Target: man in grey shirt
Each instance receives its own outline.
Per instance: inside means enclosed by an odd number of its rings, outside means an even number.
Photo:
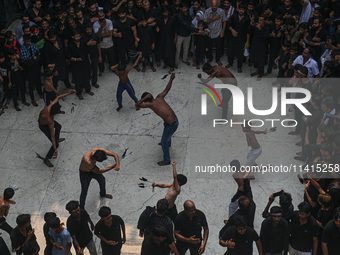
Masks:
[[[205,17],[204,20],[208,26],[209,30],[210,30],[209,39],[208,52],[207,54],[209,62],[211,62],[213,58],[212,53],[212,48],[214,44],[216,48],[216,62],[220,67],[222,64],[220,61],[223,51],[223,39],[226,27],[226,23],[227,19],[226,15],[223,9],[217,7],[218,5],[218,1],[216,0],[212,0],[211,3],[212,7],[207,9],[205,13]]]

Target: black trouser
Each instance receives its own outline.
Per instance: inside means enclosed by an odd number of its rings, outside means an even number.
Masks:
[[[208,49],[207,56],[210,62],[213,58],[212,52],[212,48],[214,44],[216,48],[216,62],[220,61],[220,59],[222,55],[223,49],[223,44],[222,46],[223,40],[222,38],[218,36],[217,38],[209,38],[208,43]]]
[[[89,186],[92,179],[94,179],[98,181],[100,189],[100,196],[103,197],[106,195],[105,180],[105,176],[104,178],[103,174],[97,174],[91,171],[92,172],[86,172],[79,170],[81,186],[80,203],[80,208],[84,209],[86,198]]]
[[[270,50],[269,53],[269,60],[267,69],[267,73],[270,74],[272,73],[272,69],[275,63],[274,61],[279,55],[279,51],[275,50]]]
[[[56,148],[58,148],[59,144],[58,143],[59,138],[62,126],[56,121],[54,119],[55,137]],[[40,125],[39,123],[39,129],[46,135],[48,139],[52,142],[51,138],[51,134],[50,129],[48,125]],[[48,153],[47,152],[46,158],[51,159],[55,151],[52,145]]]
[[[222,94],[222,119],[227,119],[227,117],[229,106],[229,102],[232,96],[232,94],[229,89],[223,89],[221,90]]]
[[[100,57],[96,56],[98,57],[91,57],[91,82],[92,86],[95,86],[97,84],[98,76],[98,58]]]
[[[65,78],[62,80],[64,83],[66,87],[66,88],[70,88],[71,86],[68,76],[68,72],[67,70],[66,78]],[[59,78],[58,76],[53,76],[52,81],[53,79],[53,85],[56,89],[58,88],[58,84]]]
[[[176,217],[178,214],[178,212],[175,203],[174,206],[171,208],[169,208],[166,214],[174,223]]]
[[[46,92],[44,89],[43,93],[43,97],[45,104],[45,106],[48,106],[56,97],[56,96],[55,92],[51,91],[53,92]]]
[[[104,64],[105,58],[107,57],[109,65],[109,67],[113,66],[115,63],[114,51],[114,47],[112,45],[112,47],[105,49],[101,48],[102,61],[103,62],[99,63],[99,70],[100,72],[104,72],[105,67]]]
[[[228,50],[228,63],[229,65],[233,65],[235,56],[237,59],[237,66],[238,68],[242,68],[243,63],[244,59],[243,52],[237,52],[230,50]]]
[[[147,60],[148,58],[150,67],[153,67],[153,55],[151,54],[145,57],[142,57],[142,63],[144,68],[146,65]]]
[[[18,99],[19,89],[16,85],[12,85],[12,87],[10,89],[10,96],[9,98],[13,99],[13,101],[14,107],[18,107],[19,103],[18,105]]]
[[[257,69],[259,75],[263,75],[264,73],[264,63],[263,61],[259,62],[253,61],[254,63],[254,67],[258,69],[258,71]]]
[[[34,101],[34,89],[36,89],[39,95],[42,95],[42,91],[40,75],[40,66],[37,64],[33,64],[33,65],[28,67],[28,72],[29,88],[29,92],[31,100]]]
[[[0,229],[4,230],[5,231],[10,235],[13,229],[6,221],[7,220],[3,217],[4,218],[0,218]]]
[[[206,56],[206,50],[203,46],[203,48],[196,46],[195,55],[195,59],[196,65],[200,65],[200,61]]]
[[[7,246],[2,237],[0,237],[0,254],[3,255],[11,255],[11,254]]]
[[[189,248],[190,252],[190,255],[199,255],[198,251],[201,245],[202,244],[191,244],[182,242],[178,242],[177,241],[176,246],[180,255],[184,255]]]

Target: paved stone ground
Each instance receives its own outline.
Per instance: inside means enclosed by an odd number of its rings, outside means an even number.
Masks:
[[[73,94],[60,103],[67,114],[57,116],[56,120],[63,126],[61,136],[67,140],[60,144],[58,159],[52,160],[54,168],[47,168],[40,159],[36,158],[36,152],[44,156],[51,144],[38,128],[37,120],[39,111],[43,108],[43,100],[38,100],[39,107],[20,105],[22,112],[16,112],[12,104],[0,118],[0,191],[12,184],[20,185],[14,197],[17,202],[11,209],[7,221],[14,227],[16,217],[22,213],[30,213],[32,217],[32,225],[35,229],[42,251],[45,245],[42,230],[44,212],[53,211],[65,222],[69,213],[64,209],[67,202],[74,199],[79,200],[80,186],[78,169],[81,158],[85,152],[94,147],[102,147],[122,155],[126,147],[132,152],[131,156],[121,160],[121,168],[119,172],[112,171],[105,174],[106,180],[107,192],[113,194],[113,199],[100,199],[98,184],[93,180],[88,193],[86,207],[94,222],[99,221],[98,210],[103,205],[111,207],[113,214],[119,214],[124,220],[127,227],[127,243],[123,247],[123,254],[139,254],[141,241],[136,226],[139,215],[147,205],[153,205],[166,194],[166,190],[157,189],[153,193],[151,188],[140,189],[137,184],[142,176],[154,182],[172,183],[172,166],[159,167],[156,162],[162,159],[162,148],[157,145],[161,138],[163,126],[162,120],[148,109],[135,110],[133,101],[124,92],[123,97],[124,108],[116,113],[117,102],[115,97],[118,80],[114,74],[107,71],[99,79],[100,89],[93,89],[95,96],[84,95],[85,100],[79,101]],[[225,253],[225,249],[218,245],[218,232],[228,214],[228,205],[237,188],[229,173],[215,174],[195,173],[195,166],[226,165],[233,159],[238,159],[245,165],[248,149],[244,134],[239,126],[231,128],[227,126],[212,127],[212,119],[221,117],[221,108],[215,106],[208,97],[208,116],[201,116],[201,92],[197,77],[198,71],[181,63],[180,68],[175,71],[176,75],[172,89],[166,99],[173,108],[179,119],[179,127],[173,138],[171,151],[172,160],[176,161],[178,172],[188,176],[188,183],[184,186],[176,203],[179,211],[183,210],[182,203],[188,199],[193,200],[198,208],[206,214],[210,230],[210,234],[205,254],[212,255]],[[295,174],[287,175],[276,174],[268,175],[255,174],[256,180],[252,181],[252,187],[257,208],[255,222],[255,228],[259,233],[262,220],[261,214],[271,193],[283,189],[292,193],[294,206],[302,201],[303,186],[299,184]],[[287,165],[299,163],[291,159],[299,149],[295,144],[299,138],[287,134],[293,128],[284,128],[279,125],[277,131],[266,135],[258,135],[258,139],[263,149],[263,153],[258,160],[258,164]],[[249,73],[255,69],[244,66],[243,74],[237,74],[235,66],[230,69],[236,76],[240,87],[244,92],[248,86],[253,87],[255,106],[263,109],[270,108],[271,98],[272,79],[263,79],[259,82],[249,79]],[[164,89],[170,77],[161,79],[168,71],[158,68],[154,74],[149,68],[145,73],[138,73],[133,69],[129,75],[138,99],[145,90],[157,95]],[[2,233],[6,243],[10,246],[8,233]],[[60,84],[59,90],[62,94],[66,89]],[[282,119],[277,111],[272,116]],[[96,237],[96,244],[100,252],[99,241]],[[266,122],[264,127],[271,128],[270,124]],[[210,84],[221,83],[213,80]],[[246,118],[253,117],[247,112]],[[226,64],[226,57],[221,60]]]

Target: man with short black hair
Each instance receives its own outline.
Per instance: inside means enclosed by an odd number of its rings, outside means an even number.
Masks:
[[[334,210],[333,216],[333,220],[329,221],[326,225],[323,232],[322,239],[322,244],[321,242],[322,247],[323,255],[329,255],[336,254],[339,252],[340,248],[340,241],[339,243],[340,237],[340,207],[339,207]]]
[[[89,185],[92,179],[96,179],[98,181],[100,188],[100,196],[112,199],[112,195],[106,193],[105,182],[105,178],[102,174],[113,169],[118,172],[120,168],[119,162],[119,158],[117,154],[111,151],[106,150],[101,148],[94,148],[87,152],[86,152],[81,161],[79,169],[80,179],[81,185],[80,204],[80,208],[84,210],[85,202]],[[103,169],[99,169],[97,165],[96,167],[96,162],[102,162],[107,159],[107,155],[115,158],[115,164],[110,165]]]
[[[303,50],[302,55],[300,55],[294,60],[293,65],[294,66],[298,64],[300,64],[308,68],[308,74],[309,78],[317,77],[319,74],[319,68],[317,63],[312,57],[312,52],[311,48],[308,48],[308,47]]]
[[[235,254],[240,255],[253,255],[253,242],[256,242],[256,244],[259,255],[263,255],[261,242],[260,238],[255,230],[247,225],[247,221],[241,216],[237,216],[235,219],[235,225],[228,228],[225,231],[220,237],[219,244],[224,247],[228,248],[227,252],[224,254],[229,255]]]
[[[31,222],[31,216],[28,214],[20,214],[19,216],[18,214],[16,221],[17,225],[13,230],[11,233],[10,238],[11,238],[12,250],[16,252],[17,255],[22,255],[22,246],[27,243],[29,242],[38,247],[39,247],[38,242],[37,244],[35,233],[34,235],[35,229],[32,229]]]
[[[157,225],[152,230],[152,235],[144,239],[142,246],[141,255],[156,255],[154,254],[161,255],[168,255],[170,254],[170,250],[167,242],[168,236],[167,232],[165,227]]]
[[[281,208],[277,206],[273,206],[270,210],[270,216],[262,222],[260,236],[264,254],[267,255],[276,255],[281,254],[287,255],[289,242],[289,225],[286,220],[282,216],[282,212]]]
[[[120,255],[122,246],[126,241],[125,224],[123,220],[120,216],[111,214],[111,208],[104,206],[102,206],[99,211],[98,214],[101,218],[95,226],[95,235],[101,240],[102,254],[105,255]]]
[[[318,248],[318,236],[319,228],[317,223],[315,219],[311,216],[312,206],[307,202],[303,202],[298,205],[298,211],[294,212],[292,217],[291,224],[290,238],[289,253],[292,255],[298,255],[302,253],[308,255],[316,255]]]
[[[175,234],[177,241],[176,246],[180,255],[184,255],[188,249],[190,250],[190,254],[193,255],[203,254],[206,246],[209,233],[208,225],[205,214],[199,210],[196,209],[194,202],[188,200],[184,202],[184,211],[180,212],[177,216],[175,220]],[[202,238],[202,228],[205,231]]]
[[[159,225],[160,226],[164,226],[168,235],[168,245],[172,252],[173,252],[177,255],[179,255],[176,246],[174,242],[174,225],[170,218],[165,214],[167,213],[169,204],[167,200],[165,198],[158,200],[156,208],[148,206],[146,208],[142,213],[139,218],[138,222],[137,229],[139,229],[139,236],[145,239],[152,235],[152,230],[155,226]]]
[[[86,247],[91,255],[97,255],[96,247],[93,240],[93,236],[92,232],[95,227],[88,213],[84,209],[80,209],[78,201],[71,201],[66,204],[66,209],[70,214],[67,220],[67,228],[71,235],[76,252],[78,255],[82,255],[85,248]],[[90,231],[89,224],[92,226]]]

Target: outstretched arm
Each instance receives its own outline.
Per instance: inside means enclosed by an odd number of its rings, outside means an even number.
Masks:
[[[153,188],[154,187],[165,188],[169,188],[174,184],[162,184],[152,183]]]
[[[253,131],[255,135],[256,134],[267,134],[267,128],[263,131]]]
[[[131,67],[127,68],[127,70],[125,71],[129,72],[129,71],[137,66],[140,59],[142,55],[142,52],[140,52],[138,56],[138,57],[135,62]]]
[[[173,73],[172,73],[169,81],[166,87],[162,93],[161,93],[156,97],[162,97],[164,98],[170,90],[172,86],[172,82],[175,78],[175,74]]]

